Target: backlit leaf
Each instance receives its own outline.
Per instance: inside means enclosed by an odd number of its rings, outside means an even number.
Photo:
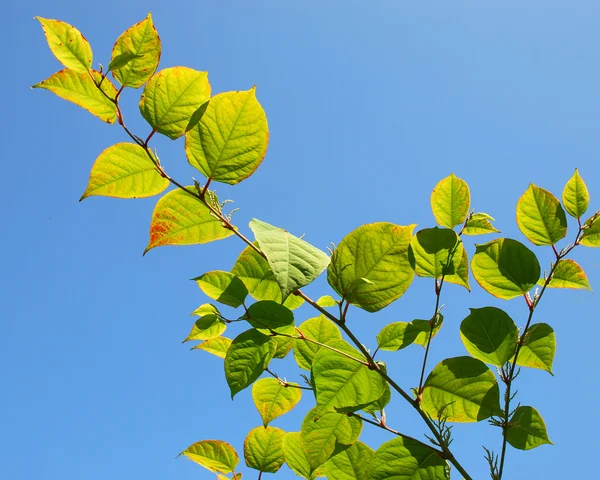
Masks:
[[[294,317],[292,311],[285,307],[273,301],[260,301],[253,304],[249,307],[245,316],[250,324],[263,334],[270,335],[272,331],[281,334],[293,335],[295,331],[294,326]]]
[[[457,225],[462,224],[465,220],[470,208],[470,193],[468,183],[452,174],[439,182],[434,189],[431,196],[431,205],[434,216],[439,225],[447,227],[451,229]]]
[[[299,476],[309,480],[324,476],[325,473],[318,470],[311,473],[311,467],[305,453],[305,447],[300,432],[290,432],[285,435],[283,443],[284,456],[288,467]]]
[[[213,472],[230,473],[234,471],[239,461],[239,458],[235,450],[232,446],[225,442],[217,440],[206,440],[195,443],[189,447],[180,454],[199,464],[205,468]]]
[[[107,98],[98,88],[90,76],[89,72],[79,73],[73,70],[65,69],[54,74],[46,80],[32,86],[32,88],[42,88],[50,91],[58,96],[75,104],[83,108],[106,123],[112,124],[115,123],[117,116],[117,110],[116,105]],[[102,90],[110,97],[114,99],[117,93],[116,89],[109,80],[105,78],[101,85]],[[100,72],[93,70],[91,72],[95,80],[99,82],[101,78]]]
[[[95,195],[122,198],[140,198],[149,197],[160,193],[168,187],[169,180],[161,176],[143,148],[133,143],[119,143],[108,148],[102,152],[93,165],[87,187],[80,200]]]
[[[470,292],[469,277],[469,262],[468,255],[461,241],[461,243],[455,255],[459,255],[459,259],[458,263],[454,267],[454,273],[447,274],[444,278],[445,282],[460,285],[464,287]]]
[[[189,335],[184,341],[184,343],[193,340],[205,340],[218,337],[225,332],[227,326],[217,315],[209,314],[202,317],[196,321]]]
[[[206,303],[208,304],[203,304],[201,305],[193,311],[190,315],[195,316],[202,316],[210,314],[214,314],[220,316],[220,312],[219,311],[215,305],[210,304]]]
[[[189,163],[200,171],[209,179],[229,184],[236,184],[248,177],[257,169],[266,154],[269,132],[265,112],[256,98],[255,87],[247,91],[228,92],[215,95],[210,101],[200,121],[186,135],[186,152]]]
[[[578,169],[575,169],[573,176],[569,179],[564,188],[562,194],[562,201],[567,213],[575,218],[580,218],[587,210],[589,203],[589,194],[585,183],[579,174]]]
[[[509,444],[515,448],[522,450],[529,450],[544,444],[552,444],[547,434],[545,422],[537,410],[529,406],[518,406],[510,420],[509,427],[506,434],[506,439]]]
[[[169,192],[159,199],[153,211],[150,229],[150,241],[144,253],[155,247],[167,245],[184,245],[201,244],[225,238],[234,235],[232,231],[223,227],[221,221],[213,216],[208,207],[190,194],[180,189],[176,189]],[[193,191],[193,187],[185,187]]]
[[[464,235],[478,235],[492,233],[496,233],[500,232],[490,222],[495,220],[490,216],[484,213],[474,213],[467,222],[465,226],[462,231]]]
[[[518,241],[502,238],[480,245],[476,245],[476,252],[471,263],[472,272],[478,284],[489,293],[498,298],[509,299],[525,294],[535,285],[540,277],[540,266],[534,253]]]
[[[332,297],[328,295],[323,295],[325,296],[322,296],[316,301],[317,305],[318,305],[325,308],[328,307],[333,307],[337,305],[337,304],[336,300]]]
[[[294,291],[307,285],[319,276],[328,265],[330,260],[327,254],[301,239],[294,236],[282,229],[256,219],[253,219],[249,224],[259,244],[261,250],[267,258],[268,263],[281,290],[282,297],[286,299]]]
[[[547,286],[551,288],[564,288],[592,290],[586,275],[581,266],[573,260],[569,259],[561,259],[556,266],[551,279]],[[543,283],[543,278],[538,283]]]
[[[521,231],[530,241],[536,245],[553,245],[566,236],[567,230],[567,223],[565,213],[558,199],[551,192],[531,184],[526,191],[518,200],[516,217],[518,226]]]
[[[119,59],[128,61],[112,68],[113,75],[123,86],[138,88],[147,82],[157,69],[161,54],[161,41],[153,23],[152,17],[149,12],[145,19],[129,28],[119,36],[113,48],[111,60],[111,64]]]
[[[276,340],[277,346],[276,350],[274,354],[274,358],[281,359],[286,357],[295,345],[295,339],[293,338],[282,336],[277,336]]]
[[[396,322],[386,325],[377,336],[378,348],[382,350],[395,351],[402,349],[414,343],[422,345],[426,345],[431,329],[430,322],[425,320],[415,320],[409,323],[407,322]],[[433,336],[435,336],[441,327],[443,316],[433,330]]]
[[[301,399],[302,395],[302,390],[294,387],[295,383],[290,386],[285,386],[276,378],[267,377],[257,380],[252,387],[252,395],[254,403],[263,421],[265,428],[270,422],[293,409]]]
[[[285,461],[283,450],[283,440],[286,432],[278,428],[261,426],[253,429],[248,434],[244,443],[244,454],[246,465],[250,468],[269,473],[276,473],[281,467]]]
[[[495,375],[482,361],[469,357],[464,356],[445,359],[437,365],[427,378],[424,385],[421,404],[424,411],[434,418],[438,418],[440,410],[445,407],[441,415],[451,422],[477,422],[501,413],[499,399],[499,388]]]
[[[363,480],[369,478],[370,468],[370,463],[375,452],[367,445],[357,440],[351,447],[337,454],[330,459],[325,466],[328,480]]]
[[[581,237],[580,243],[585,246],[592,247],[600,247],[600,219],[599,212],[597,212],[584,223],[585,228]]]
[[[229,272],[221,271],[210,271],[194,279],[200,288],[206,295],[215,300],[226,305],[236,308],[243,304],[248,292],[243,282],[237,277]]]
[[[193,347],[192,350],[198,349],[203,350],[216,356],[224,359],[229,348],[232,342],[232,340],[226,337],[219,336],[214,338],[209,339]]]
[[[415,225],[401,226],[388,223],[374,223],[361,226],[346,236],[335,249],[328,272],[328,282],[339,295],[351,303],[369,312],[376,312],[401,297],[408,288],[414,276],[414,272],[409,262],[408,253],[409,242]]]
[[[187,67],[173,67],[162,70],[153,76],[146,85],[139,104],[140,111],[142,115],[154,130],[172,139],[177,139],[194,126],[199,119],[199,113],[203,111],[211,93],[211,89],[206,72],[197,71]]]
[[[517,365],[527,367],[541,369],[546,371],[553,375],[552,368],[556,347],[556,338],[555,333],[551,326],[545,323],[540,323],[530,326],[525,335],[517,360]]]
[[[391,399],[391,389],[388,383],[386,381],[384,392],[380,398],[373,402],[363,407],[362,410],[368,413],[373,414],[378,412],[382,412],[389,403]],[[383,371],[387,374],[387,365],[383,362],[379,361],[376,362]]]
[[[49,46],[52,52],[55,56],[64,66],[73,71],[79,73],[87,73],[92,67],[93,56],[91,47],[89,43],[79,30],[67,23],[58,20],[35,17],[41,24]]]
[[[302,323],[298,328],[304,337],[327,345],[336,340],[341,340],[342,337],[339,329],[334,323],[327,319],[323,314],[318,317],[309,319]],[[315,356],[322,347],[320,345],[304,340],[298,339],[294,349],[294,357],[299,367],[306,370],[310,370]]]
[[[111,72],[122,68],[136,58],[140,58],[144,55],[140,55],[132,53],[124,53],[116,56],[112,59],[107,68],[107,72]]]

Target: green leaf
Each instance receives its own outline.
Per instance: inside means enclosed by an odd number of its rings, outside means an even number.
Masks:
[[[410,322],[412,326],[410,330],[415,329],[418,333],[414,341],[414,343],[423,347],[426,347],[427,343],[428,343],[430,334],[432,334],[432,338],[436,336],[440,329],[443,323],[444,317],[442,314],[438,314],[434,327],[433,332],[431,332],[430,325],[430,320],[425,320],[417,319]]]
[[[301,239],[294,236],[282,229],[256,219],[252,219],[250,226],[258,242],[261,250],[267,258],[268,263],[281,290],[282,298],[286,299],[294,291],[307,285],[317,278],[329,264],[330,260],[327,254]]]
[[[312,367],[318,412],[321,415],[329,411],[342,411],[347,412],[359,410],[365,406],[379,399],[385,392],[386,382],[378,373],[362,364],[339,353],[326,348],[321,348],[314,357]],[[333,347],[361,361],[366,361],[363,355],[343,340],[336,340],[329,343]]]
[[[32,88],[42,88],[50,91],[58,96],[75,104],[83,108],[106,123],[113,124],[117,118],[117,110],[116,105],[109,100],[99,89],[90,76],[89,72],[79,73],[73,70],[65,69],[54,74],[46,80],[32,86]],[[116,98],[117,91],[113,84],[107,79],[104,79],[101,86],[102,90],[111,98]],[[97,83],[101,80],[101,75],[98,71],[92,70],[92,74]]]
[[[414,343],[422,345],[426,345],[431,331],[430,321],[426,320],[415,320],[409,323],[407,322],[396,322],[386,325],[377,336],[378,349],[383,350],[396,351],[404,348]],[[443,317],[442,317],[433,330],[433,336],[435,336],[441,327]]]
[[[382,412],[389,403],[391,399],[391,390],[389,385],[386,381],[384,393],[380,398],[373,402],[362,408],[362,410],[373,415],[377,412]],[[379,361],[376,362],[385,373],[387,373],[387,365],[383,362]]]
[[[295,334],[294,321],[294,317],[292,311],[285,307],[273,301],[260,301],[251,305],[248,309],[245,317],[252,326],[265,335],[269,335],[273,332],[290,335]]]
[[[551,288],[564,288],[592,290],[586,275],[581,266],[573,260],[569,259],[561,259],[556,266],[551,279],[547,286]],[[539,279],[541,280],[537,283],[543,285],[545,280]]]
[[[209,179],[229,184],[236,184],[253,174],[265,157],[268,143],[269,131],[265,112],[256,98],[255,87],[246,91],[228,92],[215,95],[210,101],[200,121],[186,135],[186,153],[189,163],[200,171]]]
[[[487,214],[483,213],[474,213],[468,220],[463,228],[462,233],[466,235],[478,235],[492,233],[499,233],[500,231],[495,228],[491,223],[495,219]]]
[[[323,295],[325,296],[322,296],[316,301],[317,305],[318,305],[325,308],[328,307],[333,307],[337,305],[337,304],[336,300],[332,297],[328,295]]]
[[[439,225],[447,227],[451,229],[457,225],[462,224],[465,220],[470,208],[470,193],[468,183],[452,174],[439,182],[434,189],[431,196],[431,205],[434,216]]]
[[[590,247],[600,247],[600,212],[596,212],[593,216],[588,219],[584,224],[585,228],[581,236],[580,243],[582,245]]]
[[[276,340],[277,346],[276,350],[274,354],[274,358],[281,359],[285,358],[293,348],[295,344],[295,339],[290,337],[277,336]]]
[[[196,321],[189,335],[183,342],[194,340],[206,340],[220,336],[226,330],[227,326],[217,315],[209,314],[202,317]]]
[[[362,430],[362,420],[339,413],[335,412],[329,412],[322,415],[316,419],[318,412],[318,406],[309,411],[302,424],[301,433],[305,450],[305,454],[309,464],[311,473],[315,471],[332,457],[350,447],[358,438]]]
[[[585,183],[579,174],[578,169],[575,169],[573,176],[569,179],[564,188],[562,194],[562,201],[567,213],[573,217],[579,219],[587,211],[589,203],[589,194]]]
[[[517,365],[527,367],[541,369],[546,371],[553,375],[552,368],[556,347],[556,338],[555,333],[551,326],[545,323],[539,323],[530,326],[525,335],[519,354],[517,361]]]
[[[250,431],[245,440],[244,445],[244,454],[246,465],[251,468],[268,473],[276,473],[281,467],[285,461],[283,450],[283,440],[286,432],[278,428],[272,427],[257,427]]]
[[[389,223],[374,223],[361,226],[346,236],[334,251],[328,271],[328,282],[339,295],[351,303],[369,312],[376,312],[401,297],[408,288],[414,276],[408,257],[408,249],[414,225],[400,226]]]
[[[462,322],[460,328],[461,338],[468,352],[474,357],[485,362],[501,367],[513,357],[518,340],[518,329],[514,321],[503,310],[493,307],[484,307],[479,309],[471,308],[470,313]]]
[[[189,315],[196,316],[197,316],[201,317],[206,315],[213,314],[220,316],[220,313],[216,306],[206,303],[208,304],[202,304]]]
[[[336,340],[342,340],[341,332],[337,326],[323,315],[306,320],[298,328],[304,337],[327,345]],[[315,356],[322,347],[320,345],[304,340],[297,340],[294,350],[294,357],[299,367],[306,370],[310,370]]]
[[[272,300],[278,303],[282,303],[282,294],[274,275],[267,261],[252,248],[247,246],[238,258],[231,272],[240,278],[246,286],[251,296],[258,300]],[[301,297],[294,295],[290,295],[282,304],[292,310],[302,305],[304,301]]]
[[[197,123],[200,113],[206,108],[205,103],[210,99],[211,89],[206,72],[201,72],[185,67],[173,67],[162,70],[150,78],[144,89],[139,106],[141,114],[154,130],[174,140],[180,137]]]
[[[229,272],[221,271],[211,271],[193,279],[207,296],[223,304],[236,308],[243,304],[248,292],[243,282],[237,277]]]
[[[445,276],[445,282],[459,285],[464,287],[470,292],[469,277],[469,262],[468,255],[461,242],[458,248],[458,252],[454,256],[459,255],[459,259],[457,263],[454,267],[454,273],[450,273]]]
[[[232,340],[226,337],[219,336],[214,338],[209,339],[193,347],[192,350],[198,349],[203,350],[216,356],[224,359],[229,348],[232,342]]]
[[[115,62],[120,64],[108,68],[113,72],[113,76],[124,86],[138,88],[147,82],[157,69],[161,54],[161,41],[153,23],[152,17],[149,12],[145,19],[129,28],[119,36],[113,47],[111,65]],[[124,62],[125,58],[130,60]]]
[[[566,236],[567,230],[567,223],[565,213],[558,199],[551,192],[531,184],[518,201],[516,215],[517,223],[521,231],[530,241],[536,245],[553,245]]]
[[[311,467],[305,453],[305,448],[301,433],[299,432],[289,432],[284,436],[283,446],[284,454],[286,462],[290,469],[303,478],[311,480],[325,475],[325,473],[318,470],[311,473]]]
[[[130,143],[119,143],[108,148],[102,152],[93,165],[87,187],[80,200],[84,199],[90,196],[104,196],[120,198],[143,198],[152,196],[160,193],[168,187],[169,180],[162,177],[144,149],[138,145]]]
[[[446,473],[447,466],[446,461],[441,458],[435,449],[413,439],[399,436],[381,445],[374,454],[369,465],[370,475],[368,480],[445,480],[449,478]]]
[[[515,411],[509,422],[509,427],[506,434],[506,439],[509,444],[515,448],[522,450],[529,450],[544,444],[552,444],[548,437],[544,420],[535,408],[528,406],[519,406]]]
[[[495,375],[482,361],[469,357],[462,357],[448,358],[439,363],[429,375],[423,388],[421,404],[424,412],[436,419],[443,408],[442,417],[446,417],[449,422],[474,422],[483,420],[493,415],[501,414],[499,399],[499,388]]]
[[[169,192],[159,199],[153,211],[150,229],[150,241],[143,254],[155,247],[169,245],[183,245],[202,244],[232,236],[234,232],[223,227],[221,221],[213,216],[209,209],[195,197],[183,190],[177,189]],[[195,187],[185,187],[191,190]]]
[[[494,240],[482,245],[476,245],[476,252],[471,263],[472,272],[476,280],[482,288],[497,298],[510,299],[525,294],[535,285],[540,277],[540,268],[539,263],[534,253],[518,241],[502,238]]]
[[[368,446],[360,441],[356,441],[351,447],[337,454],[330,459],[325,466],[328,480],[364,480],[369,478],[370,468],[370,463],[374,455],[374,451]]]
[[[253,384],[252,391],[252,395],[254,403],[261,417],[265,428],[272,421],[290,411],[298,404],[302,396],[302,390],[294,387],[295,384],[291,383],[290,386],[284,386],[277,378],[261,378]]]
[[[49,46],[52,52],[59,61],[66,67],[77,73],[87,73],[92,67],[93,56],[91,47],[89,43],[79,30],[67,23],[58,20],[35,17],[41,24]]]
[[[227,352],[224,363],[226,379],[231,391],[232,399],[239,392],[251,385],[254,381],[258,379],[273,357],[276,346],[276,342],[272,338],[261,333],[254,329],[251,329],[244,332],[234,339],[230,347]]]
[[[199,464],[212,472],[230,473],[234,471],[239,461],[239,458],[235,450],[232,446],[225,442],[217,440],[205,440],[193,444],[180,454]]]

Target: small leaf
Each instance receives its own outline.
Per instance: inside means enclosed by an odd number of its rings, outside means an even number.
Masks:
[[[267,150],[269,132],[265,112],[256,98],[255,87],[247,91],[227,92],[216,95],[210,101],[200,121],[186,134],[186,153],[189,163],[200,171],[209,179],[229,184],[236,184],[253,174],[264,158]]]
[[[461,338],[468,352],[474,357],[485,362],[501,367],[513,357],[518,340],[518,329],[515,323],[503,310],[493,307],[470,308],[471,313],[462,322],[460,328]]]
[[[161,42],[158,34],[154,26],[150,12],[145,19],[129,28],[119,36],[113,48],[111,63],[108,70],[113,71],[113,76],[124,86],[138,88],[147,82],[157,69],[161,54]]]
[[[251,329],[244,332],[234,339],[230,347],[227,352],[224,363],[226,379],[231,391],[232,400],[236,394],[249,386],[257,379],[258,379],[268,365],[273,356],[276,347],[276,343],[272,337],[266,336],[254,329]]]
[[[110,147],[102,152],[93,165],[87,187],[80,200],[94,195],[121,198],[143,198],[152,196],[160,193],[168,187],[169,180],[161,176],[143,148],[138,145],[130,143],[120,143]]]
[[[206,340],[217,337],[224,333],[227,327],[225,323],[216,315],[212,314],[209,314],[202,317],[196,321],[189,335],[184,341],[184,343],[193,340]]]
[[[320,476],[324,476],[324,473],[318,471],[311,473],[311,467],[305,453],[305,447],[300,432],[289,432],[284,436],[283,447],[285,460],[290,469],[299,476],[311,480]]]
[[[328,307],[333,307],[337,305],[337,304],[336,300],[332,297],[328,295],[323,295],[325,296],[322,296],[316,301],[317,305],[318,305],[325,308]]]
[[[585,228],[583,231],[580,242],[582,245],[590,247],[600,247],[600,212],[597,212],[584,223]]]
[[[469,211],[470,205],[470,193],[468,183],[452,174],[439,182],[434,189],[431,196],[431,205],[434,216],[439,225],[447,227],[451,229],[464,222]]]
[[[589,203],[589,194],[585,183],[579,174],[578,169],[575,169],[573,176],[569,179],[564,188],[562,194],[562,201],[567,213],[573,217],[579,219],[587,211]]]
[[[429,375],[423,388],[421,404],[424,412],[437,419],[442,408],[442,416],[451,422],[477,422],[501,413],[499,399],[499,387],[494,373],[481,361],[470,357],[462,357],[448,358],[439,363]]]
[[[519,354],[517,361],[517,365],[527,367],[541,369],[546,371],[553,375],[552,368],[556,347],[556,338],[555,333],[551,326],[545,323],[539,323],[530,326],[525,335]]]
[[[369,465],[370,473],[369,480],[411,480],[415,479],[430,480],[445,480],[449,478],[446,473],[447,466],[446,461],[442,459],[436,450],[427,445],[410,438],[399,436],[379,446]]]
[[[459,259],[458,263],[454,267],[454,273],[450,273],[445,276],[445,282],[459,285],[464,287],[470,292],[469,277],[469,262],[468,255],[461,241],[461,243],[455,255],[459,255]]]
[[[386,223],[375,223],[361,226],[346,236],[335,249],[328,272],[328,282],[341,297],[353,304],[369,312],[376,312],[401,297],[408,288],[414,276],[408,257],[408,249],[414,225],[402,226]]]
[[[294,236],[282,229],[256,219],[250,221],[250,227],[258,242],[261,250],[265,255],[281,290],[282,298],[286,299],[294,291],[307,285],[319,276],[328,265],[330,260],[327,254],[301,239]]]
[[[495,228],[490,222],[495,220],[490,216],[484,213],[474,213],[468,220],[464,227],[462,231],[464,235],[478,235],[492,233],[499,233],[500,231]]]
[[[208,304],[202,304],[189,315],[196,316],[197,316],[201,317],[205,315],[214,314],[220,317],[220,313],[216,306],[206,303]]]
[[[232,340],[226,337],[219,336],[214,338],[209,339],[193,347],[192,350],[197,350],[195,349],[203,350],[216,356],[224,359],[229,348],[232,342]]]
[[[232,446],[225,442],[217,440],[206,440],[195,443],[189,447],[180,454],[199,464],[212,472],[232,473],[239,462],[239,458],[235,450]]]
[[[374,455],[374,451],[368,446],[360,441],[356,441],[351,447],[335,455],[329,460],[325,466],[328,480],[363,480],[369,478],[370,468],[370,463]]]
[[[515,448],[522,450],[529,450],[544,444],[552,444],[548,437],[545,422],[537,410],[529,406],[518,406],[510,420],[509,427],[506,434],[506,439],[509,444]]]
[[[396,322],[386,325],[377,336],[378,347],[380,350],[397,351],[406,347],[414,343],[418,343],[425,346],[431,331],[431,327],[429,321],[425,320],[415,320],[409,323],[405,322]],[[441,321],[433,328],[433,336],[435,336],[441,327]],[[416,342],[419,337],[420,341]]]
[[[236,308],[243,304],[248,292],[243,282],[237,277],[229,272],[221,271],[211,271],[193,279],[207,296],[223,304]]]
[[[565,213],[558,199],[551,192],[531,184],[526,191],[518,200],[516,217],[518,226],[521,231],[530,241],[536,245],[553,245],[566,236],[567,230],[567,223]]]
[[[337,326],[323,315],[306,320],[297,328],[304,337],[327,345],[336,340],[342,340],[341,332]],[[294,357],[299,367],[306,370],[310,370],[315,356],[322,347],[319,345],[306,340],[298,339],[294,349]]]
[[[247,436],[244,443],[244,454],[246,465],[251,468],[268,473],[276,473],[281,467],[285,461],[283,450],[283,440],[286,432],[278,428],[272,427],[257,427],[250,431]]]
[[[172,67],[160,71],[150,79],[144,89],[139,106],[141,114],[154,130],[174,140],[178,138],[194,126],[199,119],[198,112],[205,108],[204,104],[210,99],[211,87],[208,81],[207,72],[201,72],[185,67]]]
[[[433,331],[431,333],[430,324],[430,320],[425,320],[417,319],[410,322],[412,326],[410,330],[415,329],[418,333],[414,341],[414,343],[423,347],[426,347],[427,343],[428,343],[430,334],[432,334],[432,338],[436,336],[440,329],[443,323],[444,317],[442,314],[438,314]]]
[[[292,410],[299,402],[302,396],[302,390],[293,386],[298,385],[291,383],[290,386],[284,386],[277,378],[263,378],[258,380],[253,384],[252,391],[252,395],[254,403],[263,421],[265,428],[272,421],[282,415]]]
[[[32,88],[42,88],[50,91],[58,96],[75,104],[83,108],[106,123],[113,124],[117,118],[117,110],[116,105],[105,96],[96,85],[88,72],[78,74],[75,70],[65,69],[54,74],[46,80],[32,86]],[[109,80],[105,78],[101,86],[102,89],[109,97],[114,99],[117,93],[116,89]],[[93,69],[91,72],[96,82],[100,82],[101,74]]]
[[[49,46],[52,52],[59,61],[66,67],[77,73],[87,73],[91,69],[93,58],[92,50],[90,45],[86,38],[76,28],[69,24],[58,20],[35,17],[41,24]]]
[[[581,266],[573,260],[569,259],[561,259],[556,266],[551,279],[547,286],[551,288],[564,288],[592,290],[586,275]],[[541,280],[537,283],[543,285],[543,280]]]
[[[514,240],[501,238],[482,245],[476,245],[476,251],[471,264],[474,277],[481,287],[489,293],[498,298],[509,299],[525,294],[535,285],[540,277],[540,266],[535,254],[521,243]]]
[[[144,252],[144,254],[153,248],[166,245],[184,245],[201,244],[225,238],[234,235],[232,231],[223,227],[221,221],[213,216],[209,209],[195,197],[183,190],[177,189],[169,192],[159,199],[153,211],[150,229],[150,241]],[[191,190],[195,187],[185,187]]]
[[[293,335],[295,331],[294,326],[294,316],[291,310],[273,301],[260,301],[251,305],[248,309],[245,317],[252,326],[265,335],[269,335],[273,332],[282,334]]]

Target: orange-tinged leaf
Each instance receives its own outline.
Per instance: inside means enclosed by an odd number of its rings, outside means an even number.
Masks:
[[[52,52],[59,61],[66,67],[79,73],[84,73],[91,69],[92,65],[93,57],[91,46],[85,37],[76,28],[69,24],[58,20],[35,17],[41,24],[43,29],[49,46]]]

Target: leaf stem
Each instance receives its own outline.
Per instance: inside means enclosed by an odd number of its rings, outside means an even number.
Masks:
[[[264,370],[279,381],[281,385],[285,388],[295,388],[305,390],[309,390],[313,391],[313,387],[305,387],[298,384],[290,383],[285,380],[280,378],[277,374],[273,372],[272,372],[268,367]]]

